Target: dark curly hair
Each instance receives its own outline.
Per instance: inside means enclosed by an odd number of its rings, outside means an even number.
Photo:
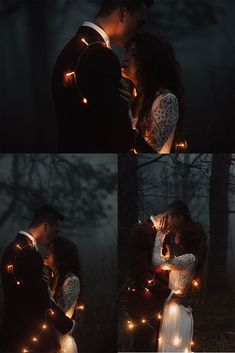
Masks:
[[[77,304],[82,304],[82,294],[83,280],[80,261],[78,250],[76,244],[69,239],[59,236],[54,239],[53,243],[53,253],[55,257],[55,265],[57,269],[58,273],[58,282],[55,289],[55,299],[58,300],[61,294],[61,289],[66,278],[70,274],[74,274],[79,278],[80,284],[80,292],[78,297]]]
[[[162,93],[167,90],[173,93],[177,97],[179,105],[179,117],[176,128],[175,137],[173,145],[172,152],[176,151],[180,142],[185,141],[185,116],[184,93],[184,89],[181,78],[181,72],[180,67],[175,57],[172,45],[161,36],[152,34],[147,32],[142,32],[136,36],[134,40],[136,51],[135,57],[137,65],[137,78],[143,90],[143,103],[138,111],[138,117],[137,127],[141,135],[144,133],[150,122],[148,118],[150,115],[152,105],[156,97],[157,92]],[[139,104],[138,95],[133,105],[135,109]]]
[[[153,5],[154,1],[155,0],[103,0],[98,16],[103,15],[109,15],[118,8],[122,7],[126,7],[130,13],[133,13],[140,8],[142,4],[147,4],[145,5],[149,8]]]
[[[203,227],[200,223],[195,222],[191,221],[187,221],[182,227],[179,233],[180,237],[180,243],[183,247],[185,253],[190,253],[195,256],[197,260],[197,264],[195,269],[196,273],[195,274],[195,278],[201,278],[202,271],[206,262],[208,250],[207,237]]]

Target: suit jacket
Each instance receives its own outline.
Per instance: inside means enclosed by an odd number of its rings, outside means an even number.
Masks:
[[[159,271],[159,273],[155,273],[155,277],[157,280],[157,284],[151,287],[148,286],[148,280],[152,278],[154,274],[152,263],[152,256],[156,233],[155,229],[154,229],[150,220],[136,225],[131,229],[128,244],[129,272],[132,285],[135,291],[130,290],[129,293],[127,303],[127,311],[132,318],[138,320],[144,317],[147,318],[152,316],[162,310],[165,301],[171,291],[168,287],[168,272],[164,271]],[[146,293],[145,288],[147,287],[151,292]]]
[[[33,247],[30,239],[24,235],[18,234],[16,238],[6,249],[3,255],[1,263],[1,271],[4,299],[4,310],[0,344],[1,344],[1,352],[19,352],[25,347],[35,352],[56,352],[60,347],[55,329],[64,334],[70,331],[73,325],[73,321],[66,316],[56,305],[51,302],[48,292],[48,288],[46,282],[42,280],[43,259],[38,251]],[[49,307],[53,309],[54,315],[47,314]],[[38,337],[41,336],[37,342],[33,342],[33,336]],[[47,329],[43,330],[42,325],[46,323]]]
[[[119,61],[114,52],[104,45],[104,41],[100,34],[90,27],[82,26],[77,33],[61,52],[56,62],[52,78],[52,88],[59,131],[59,148],[60,152],[127,152],[134,146],[134,136],[129,117],[127,103],[121,98],[119,93],[121,73],[121,69]],[[79,89],[88,100],[88,104],[83,104],[74,80],[69,87],[64,84],[64,75],[75,70]],[[89,44],[99,42],[87,48],[85,44],[80,41],[83,37]],[[80,62],[78,68],[77,64],[80,57]]]

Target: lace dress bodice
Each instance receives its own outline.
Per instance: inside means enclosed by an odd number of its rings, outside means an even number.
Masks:
[[[191,285],[194,276],[196,261],[196,257],[192,254],[185,254],[177,257],[171,258],[167,258],[162,255],[162,249],[164,238],[164,236],[161,231],[158,231],[156,236],[155,241],[153,252],[153,262],[154,266],[170,271],[169,278],[169,288],[175,292],[180,291],[180,295],[184,295],[187,291],[187,290]]]
[[[74,311],[76,307],[77,300],[80,290],[80,282],[78,277],[72,274],[66,278],[63,284],[62,293],[62,294],[57,304],[65,313],[68,317],[72,318]]]
[[[144,136],[145,141],[158,153],[170,153],[171,149],[174,139],[175,131],[177,123],[179,116],[179,106],[177,98],[174,94],[167,91],[159,95],[157,95],[151,109],[150,123],[145,131]],[[134,117],[132,121],[132,125],[135,130],[137,130],[136,125],[137,125],[138,117]]]

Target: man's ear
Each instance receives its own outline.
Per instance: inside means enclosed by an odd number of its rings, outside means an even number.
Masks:
[[[124,23],[126,19],[129,15],[129,13],[125,7],[121,7],[119,10],[119,19],[120,23]]]

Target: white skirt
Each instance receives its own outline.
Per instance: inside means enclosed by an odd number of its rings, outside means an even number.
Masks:
[[[68,334],[67,334],[59,336],[61,337],[59,341],[61,348],[58,353],[78,353],[77,346],[74,338]]]
[[[177,304],[173,302],[169,302],[164,305],[163,315],[160,330],[158,342],[158,352],[191,352],[191,347],[193,332],[193,321],[192,310],[190,307],[186,308],[185,306]]]

